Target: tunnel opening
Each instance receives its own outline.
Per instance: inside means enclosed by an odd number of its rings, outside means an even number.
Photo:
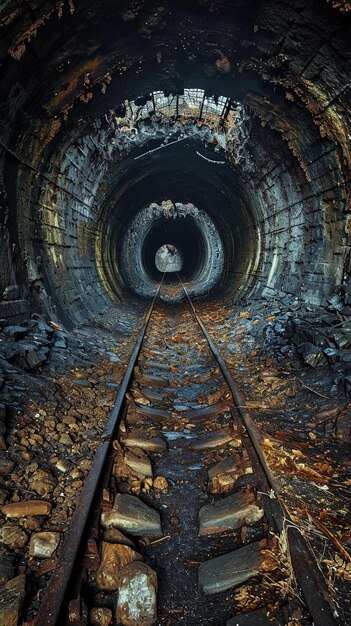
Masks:
[[[123,163],[114,163],[101,208],[96,250],[96,264],[103,282],[116,297],[126,289],[139,295],[151,297],[152,281],[159,277],[153,259],[148,263],[143,242],[152,225],[146,224],[140,204],[149,202],[150,210],[164,201],[165,197],[178,198],[178,204],[197,206],[206,215],[207,227],[197,224],[204,244],[192,271],[192,295],[211,297],[216,293],[228,297],[240,297],[252,290],[257,278],[255,271],[260,261],[262,250],[262,211],[259,200],[241,180],[241,166],[232,162],[233,154],[226,149],[227,137],[222,125],[218,131],[219,117],[212,116],[213,127],[202,121],[200,128],[194,119],[176,120],[162,114],[157,120],[155,114],[146,123],[135,115],[127,118],[133,130],[137,121],[138,132],[128,135],[130,146]],[[209,281],[208,285],[197,266],[206,256],[222,268],[214,282],[213,273],[208,271]],[[113,122],[108,129],[110,142],[117,145],[125,136]],[[126,242],[134,237],[133,232],[138,234],[141,254],[134,243],[134,262],[129,260],[131,249]],[[213,251],[209,251],[214,241],[219,241],[221,250],[215,246]],[[193,252],[189,254],[188,273]],[[236,120],[240,110],[237,106],[235,110]],[[195,276],[201,279],[197,286]],[[204,193],[204,180],[206,180],[206,193]],[[160,238],[159,245],[166,243]],[[137,277],[139,267],[142,273]],[[165,219],[172,216],[164,214]]]
[[[126,229],[121,238],[121,244],[119,256],[116,261],[116,266],[120,268],[122,279],[130,290],[139,295],[151,297],[162,275],[155,265],[155,256],[160,247],[167,241],[179,250],[182,260],[181,277],[188,282],[190,291],[194,294],[201,295],[217,288],[224,271],[225,250],[221,235],[208,213],[190,203],[174,202],[170,200],[165,200],[160,203],[152,203],[136,213],[133,219],[126,224]],[[178,293],[176,300],[180,299]]]
[[[186,281],[194,280],[203,266],[206,262],[206,247],[203,235],[195,221],[192,217],[188,216],[173,219],[165,218],[156,219],[145,238],[142,251],[142,260],[146,270],[152,279],[156,280],[160,280],[163,272],[180,272],[181,277]],[[176,268],[167,270],[160,269],[154,261],[160,250],[164,245],[164,241],[168,241],[174,250],[172,256],[172,251],[168,251],[168,258],[174,259],[174,251],[178,252],[177,263]],[[168,261],[172,267],[175,264]]]
[[[180,272],[182,268],[183,264],[182,256],[180,252],[174,244],[166,243],[161,246],[157,251],[155,255],[155,266],[159,272],[167,274],[175,272]]]

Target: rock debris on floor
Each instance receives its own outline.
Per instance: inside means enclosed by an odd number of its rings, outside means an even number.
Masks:
[[[115,472],[121,501],[128,501],[133,525],[140,514],[143,526],[132,529],[126,511],[106,493],[106,509],[102,517],[102,544],[90,543],[89,566],[96,585],[96,596],[123,588],[125,597],[139,584],[148,599],[149,610],[143,618],[146,623],[156,623],[156,598],[165,598],[166,609],[157,623],[166,624],[169,615],[181,616],[171,594],[168,598],[166,580],[184,576],[179,557],[184,551],[179,543],[169,550],[170,538],[178,535],[183,523],[177,499],[184,488],[189,489],[189,500],[199,497],[198,507],[200,536],[254,524],[262,517],[255,503],[238,507],[238,523],[234,509],[225,505],[240,475],[250,475],[250,462],[233,451],[237,441],[226,421],[227,402],[224,387],[218,384],[219,369],[215,363],[210,368],[193,356],[194,347],[200,356],[204,347],[200,338],[193,347],[187,343],[187,325],[173,328],[169,339],[163,338],[156,349],[146,343],[129,396],[129,412],[115,445]],[[50,346],[47,361],[27,369],[17,356],[4,361],[5,401],[0,407],[2,449],[0,453],[2,496],[1,538],[3,543],[0,576],[5,592],[1,608],[5,619],[16,619],[25,606],[27,620],[34,616],[41,596],[34,595],[56,566],[58,551],[91,462],[98,434],[102,432],[131,348],[137,320],[132,315],[128,326],[102,320],[94,329],[86,327],[73,335],[41,321],[41,332]],[[197,306],[202,317],[245,392],[247,403],[260,430],[266,457],[282,491],[289,513],[313,544],[342,616],[348,612],[349,568],[339,546],[351,544],[348,490],[350,482],[349,448],[350,436],[350,401],[347,395],[347,358],[337,358],[337,368],[328,366],[326,361],[307,363],[299,347],[308,336],[317,345],[322,332],[319,318],[308,312],[289,313],[263,306],[231,309],[218,304]],[[205,498],[195,492],[188,475],[173,474],[169,461],[160,463],[163,454],[179,455],[185,441],[193,460],[193,472],[200,472],[209,492],[222,495],[221,506],[206,503]],[[132,603],[121,596],[114,604],[90,607],[90,622],[98,626],[112,624],[117,614],[124,624],[133,624]],[[17,344],[33,331],[23,321],[21,327],[9,326],[1,345],[7,355],[17,354]],[[227,606],[233,601],[243,610],[259,600],[260,590],[245,591],[245,584],[229,596],[222,582]],[[194,424],[212,420],[219,412],[223,415],[222,429],[199,432]],[[344,323],[337,329],[340,353],[347,354],[348,326]],[[209,451],[214,461],[209,468],[202,467],[199,454]],[[134,501],[141,493],[160,513],[138,500],[139,514],[135,516]],[[187,581],[193,580],[201,560],[188,565]],[[334,317],[328,311],[329,343],[333,334]],[[232,451],[223,459],[219,452],[226,445]],[[155,570],[155,559],[161,558],[161,570]],[[183,364],[181,383],[176,363]],[[54,345],[64,335],[65,347]],[[202,585],[207,588],[210,579],[206,573]],[[16,396],[16,388],[22,384],[22,395]],[[165,349],[172,357],[164,364]],[[30,401],[25,390],[33,385]],[[186,415],[180,428],[178,415]],[[145,535],[150,537],[146,542],[137,538]]]

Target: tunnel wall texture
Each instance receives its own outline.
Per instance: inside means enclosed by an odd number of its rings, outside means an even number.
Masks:
[[[74,325],[107,308],[131,287],[121,269],[118,252],[123,246],[123,235],[137,212],[150,203],[168,201],[194,204],[211,217],[223,241],[224,268],[211,294],[238,301],[242,298],[271,298],[289,302],[295,298],[321,305],[336,293],[345,307],[350,304],[350,176],[351,98],[350,3],[322,0],[200,0],[194,3],[165,1],[114,2],[30,0],[26,3],[10,0],[0,6],[0,112],[1,294],[0,315],[17,321],[35,310]],[[134,125],[121,113],[124,103],[158,90],[181,95],[186,87],[203,89],[208,94],[222,95],[240,104],[240,117],[232,129],[190,119],[166,119],[156,115]],[[163,144],[164,149],[136,158]]]
[[[148,267],[143,260],[143,249],[148,238],[153,235],[155,241],[150,257],[153,262],[155,254],[164,240],[159,239],[158,226],[160,221],[166,229],[169,221],[169,227],[170,237],[174,233],[171,244],[181,246],[189,231],[189,242],[187,248],[183,250],[182,258],[191,257],[188,280],[191,276],[189,291],[191,295],[199,295],[209,290],[217,284],[223,271],[224,257],[223,245],[217,229],[207,213],[190,204],[174,203],[169,200],[159,205],[155,203],[136,214],[129,227],[124,237],[120,263],[125,279],[126,284],[136,285],[136,291],[142,295],[152,297],[162,276],[159,272],[147,271]],[[177,231],[172,223],[177,221]]]

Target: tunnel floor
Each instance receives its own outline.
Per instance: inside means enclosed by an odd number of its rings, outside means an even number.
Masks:
[[[247,404],[259,430],[268,463],[278,483],[291,516],[311,544],[325,576],[343,623],[347,624],[351,614],[349,566],[340,553],[340,545],[351,546],[350,513],[351,457],[350,453],[351,405],[346,374],[348,347],[329,349],[318,347],[318,340],[341,341],[341,334],[351,339],[347,325],[340,326],[340,319],[334,312],[321,309],[284,310],[268,303],[239,307],[230,307],[218,302],[199,303],[195,306],[218,345],[245,395]],[[2,332],[1,355],[5,373],[2,393],[7,405],[6,415],[2,404],[1,504],[39,498],[49,502],[49,510],[42,516],[7,520],[2,527],[3,544],[2,554],[7,571],[2,574],[25,573],[29,582],[23,610],[27,620],[31,619],[38,607],[37,588],[56,565],[55,546],[51,557],[37,558],[30,554],[30,538],[40,531],[48,531],[58,542],[72,514],[95,450],[98,436],[102,432],[130,351],[143,308],[137,301],[123,302],[123,322],[118,307],[71,333],[40,319],[28,327],[24,322],[21,331]],[[34,343],[36,352],[47,347],[45,362],[33,365],[23,344]],[[323,330],[317,325],[320,317],[324,320]],[[334,543],[330,543],[329,531],[333,534]]]

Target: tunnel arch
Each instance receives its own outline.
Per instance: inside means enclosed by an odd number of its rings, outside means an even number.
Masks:
[[[272,186],[268,176],[264,181],[267,191],[254,189],[254,181],[247,181],[257,169],[255,160],[273,161],[271,149],[264,152],[263,146],[268,143],[267,132],[247,108],[242,110],[237,132],[225,136],[222,128],[208,128],[204,123],[199,127],[191,120],[171,120],[161,117],[148,119],[140,132],[133,132],[124,119],[107,124],[105,120],[93,125],[90,132],[73,146],[65,146],[58,161],[62,163],[56,190],[49,186],[39,201],[44,208],[45,218],[37,227],[47,232],[48,255],[43,263],[39,252],[28,255],[44,264],[48,287],[65,266],[71,270],[72,261],[62,258],[68,252],[80,255],[80,250],[70,245],[69,239],[78,240],[84,256],[89,255],[88,265],[86,258],[81,273],[77,261],[72,262],[78,270],[66,275],[69,281],[81,282],[80,272],[84,277],[85,286],[77,300],[76,287],[72,284],[72,296],[79,304],[97,292],[92,284],[85,284],[91,268],[91,280],[98,286],[100,306],[107,302],[106,293],[118,295],[124,284],[117,257],[109,251],[109,240],[114,250],[125,223],[140,206],[134,202],[145,193],[145,180],[150,187],[149,201],[160,200],[173,189],[182,186],[183,200],[203,202],[202,176],[206,181],[208,195],[217,194],[217,201],[211,201],[207,210],[217,224],[221,223],[227,248],[226,276],[230,276],[230,283],[223,281],[218,287],[237,297],[244,295],[250,285],[256,294],[296,296],[296,284],[286,291],[276,270],[285,254],[286,240],[292,242],[296,281],[300,280],[298,265],[301,257],[301,246],[294,245],[295,233],[305,244],[303,230],[312,218],[303,207],[303,200],[299,200],[299,193],[309,182],[309,174],[304,163],[293,159],[276,131],[269,130],[269,142],[276,147],[276,155],[285,154],[285,163],[276,165],[272,170],[278,173],[281,189],[275,183],[269,205],[268,200]],[[77,174],[77,153],[86,157],[80,157],[79,170],[90,169],[92,182],[87,200],[81,199],[81,180]],[[259,144],[252,144],[253,127],[256,137],[263,136]],[[320,214],[313,208],[312,219],[320,223]],[[167,184],[163,187],[159,177],[163,171],[166,175]],[[74,182],[68,194],[64,183],[67,179]],[[186,168],[175,169],[174,162],[186,163]],[[117,223],[114,218],[110,226],[107,215],[120,216]],[[311,204],[316,204],[318,192],[313,194]],[[224,207],[233,205],[231,217]],[[262,242],[271,242],[268,247],[260,249]],[[293,217],[295,212],[304,218],[299,221]],[[300,284],[298,294],[305,290],[305,286]],[[277,277],[283,287],[276,288]],[[60,206],[59,212],[55,208],[58,198]],[[56,268],[52,274],[50,269],[52,262]],[[333,280],[341,277],[333,271]],[[89,163],[91,156],[94,160],[93,168]],[[279,203],[278,211],[270,209]],[[33,219],[29,214],[27,219],[30,225]],[[314,264],[316,257],[314,249],[312,255]],[[85,316],[78,313],[77,321]],[[290,203],[298,209],[290,210]],[[188,191],[190,178],[192,190]],[[296,180],[292,184],[292,172]],[[245,144],[250,150],[243,151]],[[59,220],[66,226],[60,227]],[[300,187],[295,184],[300,180]]]
[[[126,283],[139,294],[151,297],[157,286],[162,274],[153,272],[153,265],[156,252],[167,238],[173,245],[180,250],[183,261],[182,269],[180,273],[183,279],[187,281],[190,292],[196,295],[201,295],[217,286],[223,272],[224,256],[223,244],[220,235],[211,219],[205,212],[191,204],[175,203],[167,199],[159,205],[154,203],[136,214],[123,238],[123,242],[119,264]]]

